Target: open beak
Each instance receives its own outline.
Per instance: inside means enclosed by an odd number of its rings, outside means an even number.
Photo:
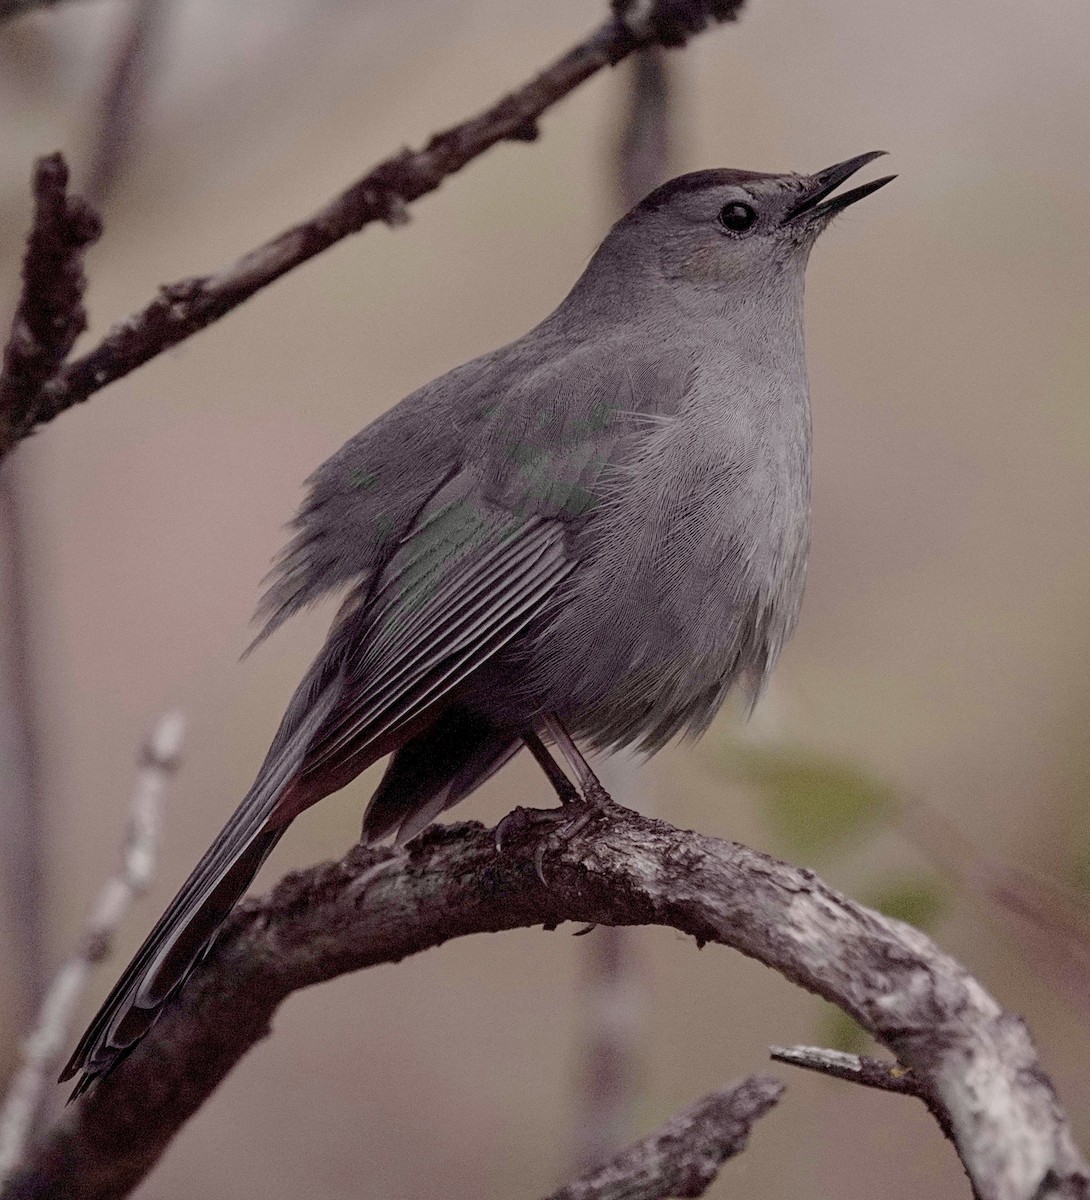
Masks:
[[[857,156],[816,173],[807,179],[802,197],[788,212],[784,218],[785,224],[807,213],[811,218],[831,216],[882,187],[897,177],[892,175],[881,178],[827,199],[838,186],[865,165],[884,155],[886,151],[874,151]]]

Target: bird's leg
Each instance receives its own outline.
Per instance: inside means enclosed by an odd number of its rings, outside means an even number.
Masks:
[[[557,814],[581,803],[582,797],[546,748],[539,735],[533,730],[523,731],[522,740],[551,783],[561,802],[561,809],[531,810],[518,807],[501,819],[493,831],[494,842],[497,852],[502,852],[504,838],[513,826],[532,820],[535,824],[555,821]],[[545,883],[542,865],[547,839],[543,838],[536,848],[534,858],[535,872],[540,880]]]
[[[611,799],[603,786],[563,725],[555,715],[548,715],[542,720],[546,730],[552,737],[561,753],[575,774],[585,801],[597,808],[611,804]]]
[[[531,730],[523,734],[524,743],[549,780],[563,805],[578,803],[579,797],[577,790],[553,758],[537,733]]]
[[[546,884],[543,867],[545,853],[552,844],[569,840],[582,830],[604,805],[609,805],[609,797],[563,727],[555,718],[547,718],[551,723],[546,726],[582,784],[582,792],[575,787],[552,756],[537,731],[529,730],[522,733],[523,741],[555,789],[561,801],[560,809],[538,810],[515,809],[501,820],[493,832],[497,851],[502,852],[504,837],[515,824],[530,820],[551,825],[561,818],[561,824],[542,837],[534,849],[534,871],[542,883]],[[559,730],[563,743],[553,730]]]

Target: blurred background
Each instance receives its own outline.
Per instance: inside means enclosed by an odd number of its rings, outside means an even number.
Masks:
[[[888,148],[898,182],[841,218],[816,249],[809,273],[807,331],[814,409],[814,549],[801,626],[752,721],[725,714],[700,744],[674,747],[619,783],[627,799],[674,822],[800,860],[860,898],[919,920],[1030,1025],[1084,1146],[1090,1143],[1090,1011],[1072,947],[993,902],[1007,864],[1077,893],[1089,887],[1090,411],[1090,145],[1090,11],[1081,0],[895,3],[891,0],[751,0],[739,20],[666,57],[670,173],[716,165],[811,171],[870,148]],[[414,206],[406,228],[373,227],[285,278],[216,325],[45,427],[0,471],[0,803],[7,828],[0,907],[0,1080],[10,1073],[36,1000],[117,858],[139,742],[163,710],[181,707],[190,721],[182,768],[170,788],[160,872],[86,996],[82,1021],[249,784],[289,695],[322,639],[330,607],[296,620],[241,664],[257,591],[310,471],[358,428],[435,374],[521,334],[559,302],[622,205],[615,163],[636,77],[631,64],[600,75],[545,117],[537,145],[503,144]],[[60,147],[103,206],[107,233],[88,258],[93,335],[146,301],[160,283],[219,267],[314,208],[381,157],[479,109],[553,59],[601,18],[600,6],[569,0],[235,0],[80,0],[0,24],[0,326],[15,301],[33,158]],[[254,1050],[185,1130],[138,1194],[148,1200],[205,1197],[533,1197],[568,1177],[586,1131],[595,942],[562,929],[473,938],[295,996],[278,1014],[274,1036]],[[663,930],[641,930],[619,945],[627,964],[612,1010],[622,1032],[617,1131],[630,1139],[724,1081],[764,1067],[769,1043],[859,1040],[824,1004],[750,961]],[[959,1164],[920,1104],[781,1069],[789,1093],[709,1195],[966,1196]],[[260,880],[339,854],[354,841],[376,771],[298,820]],[[456,814],[493,822],[516,803],[550,803],[545,782],[524,755]],[[121,62],[139,75],[117,148],[102,143],[102,107]]]

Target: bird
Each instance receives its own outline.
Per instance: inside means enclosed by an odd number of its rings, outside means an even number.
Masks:
[[[259,609],[263,640],[293,614],[330,595],[344,596],[322,648],[289,702],[254,784],[142,944],[78,1044],[59,1079],[79,1077],[73,1097],[110,1072],[141,1040],[212,944],[220,927],[292,820],[384,756],[392,756],[363,816],[362,840],[409,840],[526,748],[543,768],[568,814],[602,804],[604,793],[583,753],[629,748],[651,755],[677,736],[699,736],[734,690],[752,706],[798,620],[809,554],[811,418],[803,339],[804,274],[811,248],[835,215],[894,179],[890,175],[837,194],[841,183],[883,153],[875,150],[809,175],[717,168],[680,175],[654,190],[614,225],[565,299],[527,335],[446,373],[404,399],[351,439],[315,472]]]

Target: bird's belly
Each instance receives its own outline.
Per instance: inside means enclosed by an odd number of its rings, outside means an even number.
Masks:
[[[535,643],[529,680],[539,700],[565,719],[570,729],[597,747],[635,746],[652,752],[678,733],[701,733],[737,683],[754,699],[795,622],[802,593],[809,538],[808,469],[804,449],[791,456],[751,444],[731,455],[691,454],[680,487],[664,489],[661,476],[650,478],[594,526],[591,543],[558,612]]]
[[[584,643],[588,647],[582,663],[569,660],[569,684],[556,690],[567,699],[565,716],[584,738],[601,748],[635,744],[653,751],[679,732],[702,733],[735,685],[740,685],[753,699],[794,621],[802,580],[784,577],[785,559],[764,540],[762,561],[741,572],[734,555],[724,554],[721,562],[711,567],[704,557],[667,577],[648,572],[633,581],[628,593],[600,606],[596,618],[588,622]]]

